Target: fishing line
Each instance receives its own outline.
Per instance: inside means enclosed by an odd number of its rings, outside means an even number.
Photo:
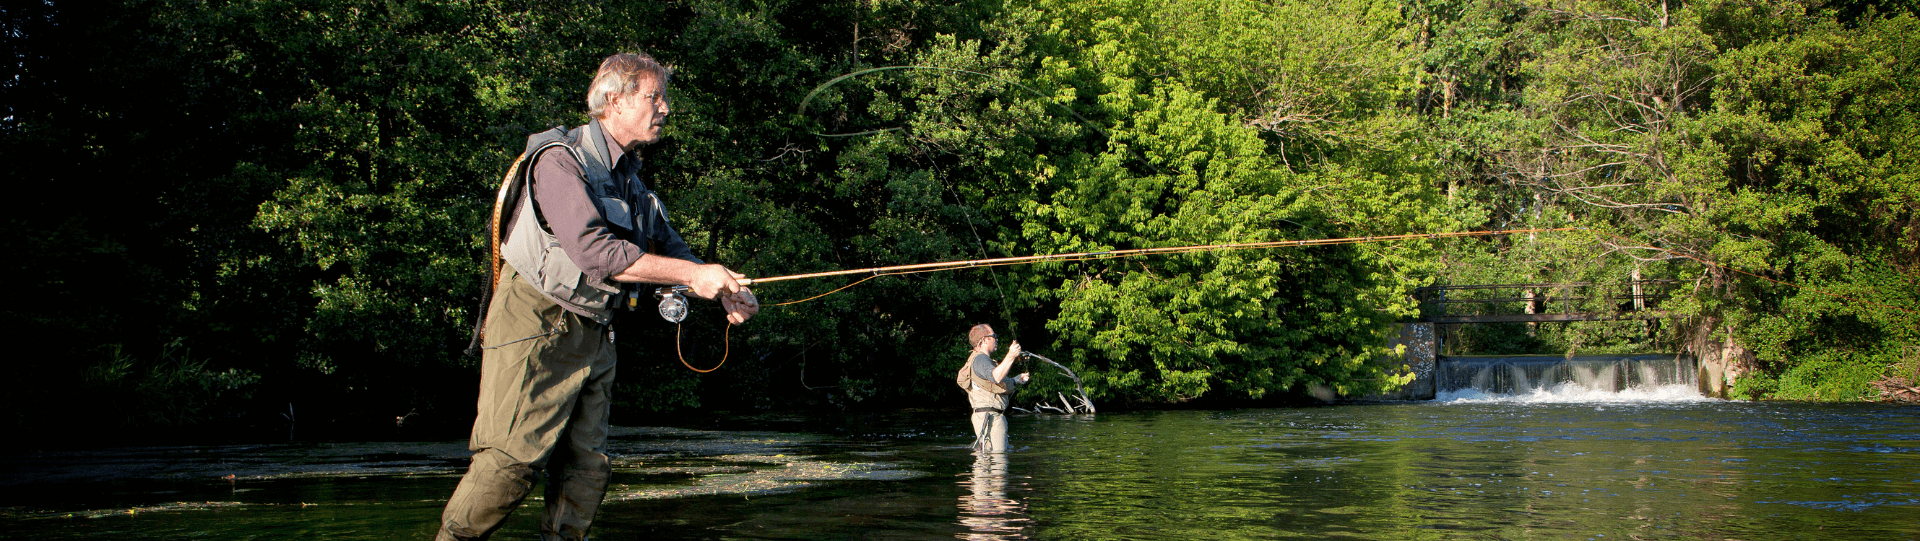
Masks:
[[[904,275],[1049,262],[1075,262],[1185,253],[1372,243],[1406,240],[1454,238],[1581,230],[1588,228],[1563,227],[1354,237],[1327,239],[1292,240],[1099,251],[940,262],[810,273],[739,280],[743,286],[807,279],[864,274],[868,276],[825,293],[798,300],[771,304],[766,306],[789,306],[829,296],[882,276]],[[1863,303],[1912,315],[1920,315],[1913,310],[1828,291],[1822,288],[1792,283],[1710,261],[1701,257],[1658,246],[1645,247],[1702,264],[1781,285],[1822,294],[1839,300]],[[694,367],[681,356],[682,363],[695,372],[709,373],[723,366],[730,351],[730,323],[723,337],[726,342],[722,360],[712,368],[703,370]],[[687,286],[661,288],[656,294],[677,296]],[[1640,244],[1616,233],[1605,232],[1627,246]],[[680,346],[680,333],[676,329],[676,353]]]
[[[766,305],[771,306],[787,306],[815,300],[837,293],[882,276],[915,274],[1049,262],[1076,262],[1160,255],[1258,249],[1356,244],[1407,240],[1455,238],[1579,230],[1584,228],[1564,227],[1371,236],[1324,239],[1305,239],[1241,243],[1197,245],[1010,257],[915,264],[810,273],[760,278],[745,278],[738,281],[742,286],[748,286],[795,280],[867,274],[865,278],[827,292],[803,299]],[[676,325],[676,351],[682,363],[695,372],[708,373],[724,365],[730,350],[730,323],[722,334],[727,345],[720,363],[706,370],[696,368],[686,361],[680,350],[679,324],[686,314],[684,292],[690,289],[686,286],[670,286],[656,289],[655,296],[662,298],[661,315]]]
[[[711,368],[703,370],[692,366],[684,357],[684,355],[681,351],[681,344],[682,325],[676,323],[676,353],[684,366],[697,373],[710,373],[722,367],[730,354],[730,330],[733,325],[729,323],[723,333],[723,344],[724,342],[723,356],[720,362]]]
[[[780,303],[770,304],[766,306],[783,306],[802,303],[824,297],[844,290],[881,276],[890,275],[888,274],[876,274],[825,293],[804,299]]]
[[[831,79],[817,86],[808,93],[800,103],[797,114],[804,116],[812,100],[833,85],[865,75],[889,71],[919,70],[976,76],[1024,90],[1038,98],[1048,106],[1071,115],[1088,128],[1106,138],[1112,138],[1100,126],[1071,109],[1047,99],[1047,95],[1036,89],[1012,80],[982,72],[948,67],[916,65],[878,67],[855,71]],[[999,298],[1003,318],[1013,325],[1011,308],[1007,302],[1004,287],[998,280],[998,276],[989,274]],[[855,137],[897,131],[905,131],[905,127],[893,127],[846,134],[813,134],[822,137]],[[969,215],[967,222],[968,227],[980,249],[980,256],[986,256],[986,248]],[[960,203],[958,192],[942,180],[940,185]],[[913,137],[905,137],[910,144]],[[961,208],[966,209],[967,205],[961,204]]]
[[[703,370],[693,367],[684,357],[680,342],[683,325],[676,321],[676,354],[684,366],[697,373],[709,373],[722,367],[730,355],[730,331],[733,326],[730,322],[723,331],[723,356],[720,362],[712,368]],[[764,306],[785,306],[810,301],[836,293],[864,282],[888,274],[876,274],[828,292],[804,299],[780,303],[768,304]],[[664,288],[677,290],[685,286],[677,286],[673,288]]]

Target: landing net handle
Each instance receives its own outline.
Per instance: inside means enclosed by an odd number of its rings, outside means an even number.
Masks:
[[[491,303],[491,296],[498,286],[499,275],[502,268],[500,229],[503,213],[507,206],[517,201],[519,183],[515,182],[521,174],[525,155],[516,158],[505,175],[496,195],[496,200],[491,211],[488,223],[488,235],[489,259],[486,266],[488,273],[488,284],[482,293],[471,341],[465,353],[470,356],[478,356],[484,342],[484,330],[487,311]]]

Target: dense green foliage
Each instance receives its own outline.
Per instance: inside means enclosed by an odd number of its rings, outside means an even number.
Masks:
[[[724,334],[710,302],[678,334],[686,363],[726,368],[703,377],[677,365],[675,329],[643,313],[622,319],[622,416],[681,409],[938,406],[958,400],[945,386],[968,324],[985,321],[1080,371],[1096,399],[1146,405],[1295,396],[1313,387],[1354,395],[1396,387],[1410,377],[1385,359],[1393,323],[1418,316],[1413,290],[1429,284],[1623,282],[1633,275],[1681,282],[1664,322],[1457,328],[1448,343],[1488,351],[1670,351],[1703,332],[1749,350],[1737,389],[1746,396],[1836,400],[1870,398],[1871,384],[1920,359],[1920,182],[1913,169],[1920,137],[1920,29],[1912,2],[1643,2],[1580,0],[1044,0],[781,2],[242,1],[127,0],[7,6],[0,151],[25,212],[7,216],[18,291],[3,321],[14,344],[55,344],[49,357],[15,361],[29,388],[10,393],[15,427],[94,425],[384,429],[412,413],[457,429],[471,410],[475,360],[461,356],[484,279],[484,218],[499,177],[528,132],[585,121],[581,96],[596,61],[617,50],[645,50],[677,66],[668,139],[645,151],[652,181],[698,255],[756,276],[1009,255],[1519,227],[1584,227],[1580,233],[1169,256],[883,277],[814,301],[770,308],[750,324]],[[766,302],[800,301],[852,282],[827,278],[759,287]],[[1039,369],[1038,397],[1068,384]],[[884,65],[916,67],[872,72],[821,87],[837,76]]]
[[[1590,226],[1593,235],[1569,235],[1460,257],[1463,264],[1488,266],[1500,256],[1526,258],[1534,269],[1515,281],[1620,281],[1636,272],[1647,278],[1677,279],[1682,286],[1657,337],[1634,344],[1618,323],[1564,329],[1556,339],[1562,347],[1671,348],[1700,332],[1744,347],[1735,395],[1836,401],[1871,397],[1869,385],[1903,357],[1913,358],[1920,328],[1920,183],[1914,183],[1915,129],[1920,97],[1914,94],[1913,5],[1855,6],[1727,2],[1656,5],[1634,2],[1548,2],[1530,7],[1505,30],[1527,36],[1528,52],[1512,70],[1526,83],[1515,95],[1471,105],[1500,129],[1490,132],[1483,175],[1460,177],[1486,201],[1533,199],[1531,204],[1506,205],[1515,223]]]

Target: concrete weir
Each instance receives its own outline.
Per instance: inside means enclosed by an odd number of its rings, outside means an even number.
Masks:
[[[1522,395],[1544,391],[1569,391],[1593,393],[1619,393],[1624,391],[1681,385],[1703,387],[1702,395],[1715,396],[1700,382],[1703,365],[1691,354],[1600,355],[1514,355],[1438,356],[1434,323],[1401,323],[1393,344],[1400,348],[1398,362],[1415,375],[1414,381],[1396,391],[1354,398],[1361,400],[1433,400],[1440,396],[1468,391],[1486,395]]]

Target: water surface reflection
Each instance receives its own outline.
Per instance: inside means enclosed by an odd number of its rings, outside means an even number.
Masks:
[[[1021,490],[1027,489],[1024,483],[1013,483],[1009,476],[1009,455],[1005,453],[976,452],[972,470],[962,483],[968,491],[959,497],[959,524],[967,530],[959,538],[978,541],[1026,539],[1025,530],[1029,522],[1026,505],[1020,500],[1009,495],[1009,484]]]
[[[1103,413],[1098,416],[1013,416],[1014,453],[980,456],[970,451],[971,427],[945,412],[815,418],[733,418],[720,430],[625,429],[617,444],[616,496],[602,507],[594,539],[864,539],[1479,539],[1867,540],[1920,539],[1920,407],[1863,404],[1831,405],[1697,401],[1528,402],[1464,399],[1449,403],[1374,404],[1282,409]],[[442,458],[463,448],[451,442],[409,448],[326,445],[131,449],[59,456],[0,455],[0,539],[429,539],[459,466]],[[533,531],[538,513],[519,513],[508,531]]]

